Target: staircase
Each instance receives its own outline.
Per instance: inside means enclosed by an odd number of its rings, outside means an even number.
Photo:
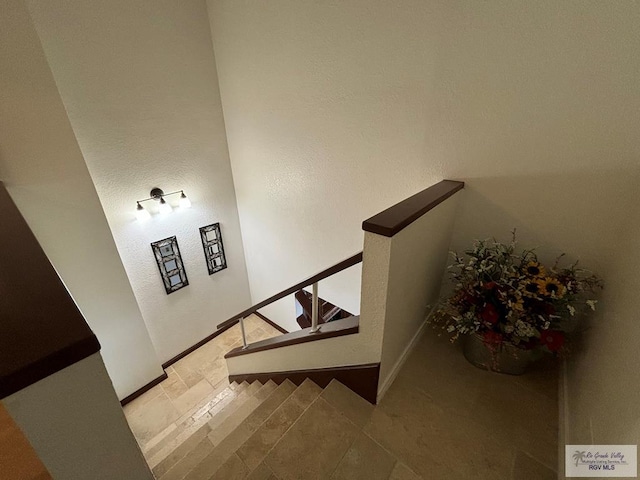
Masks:
[[[264,384],[232,383],[204,408],[208,408],[208,414],[194,414],[145,454],[155,476],[159,480],[257,479],[368,478],[359,476],[357,472],[365,473],[363,465],[376,460],[362,457],[360,450],[350,455],[351,451],[363,442],[373,442],[361,432],[375,407],[334,379],[324,390],[308,379],[298,386],[287,380],[278,385],[271,380]],[[389,478],[395,462],[389,464],[383,478]]]

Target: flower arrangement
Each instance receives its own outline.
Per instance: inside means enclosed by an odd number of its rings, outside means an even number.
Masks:
[[[565,268],[559,268],[562,254],[550,268],[541,264],[532,248],[516,254],[516,237],[514,229],[510,244],[504,244],[494,240],[476,241],[463,257],[452,251],[454,263],[449,266],[455,286],[452,296],[440,303],[429,321],[452,334],[452,342],[462,334],[478,334],[487,346],[497,348],[505,344],[526,350],[541,348],[551,352],[558,352],[563,348],[571,317],[575,317],[578,311],[596,308],[595,292],[603,287],[602,280],[588,271],[578,268],[576,263]]]

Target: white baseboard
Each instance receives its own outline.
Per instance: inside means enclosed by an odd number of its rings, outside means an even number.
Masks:
[[[409,343],[393,367],[387,378],[382,381],[378,390],[377,403],[381,403],[380,402],[395,379],[406,360],[420,338],[427,324],[426,319],[414,335]]]

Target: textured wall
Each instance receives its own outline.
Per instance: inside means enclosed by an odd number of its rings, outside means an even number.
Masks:
[[[57,1],[29,3],[36,26],[79,144],[88,166],[136,297],[160,360],[164,362],[213,332],[217,324],[249,306],[250,300],[244,257],[217,83],[217,78],[205,3],[197,0],[182,1],[166,0]],[[190,285],[166,296],[149,243],[173,235],[177,236]],[[190,210],[173,212],[165,217],[158,216],[152,203],[153,218],[143,223],[134,217],[135,201],[149,196],[150,189],[156,186],[168,192],[183,188],[194,204]],[[229,268],[209,277],[200,241],[198,227],[220,221]],[[178,198],[170,196],[167,201],[176,205]]]
[[[101,343],[104,361],[118,396],[123,398],[163,373],[128,280],[91,178],[75,137],[36,32],[24,3],[20,0],[0,2],[0,63],[2,70],[0,77],[0,177],[92,329]]]
[[[467,186],[453,244],[461,249],[475,237],[509,237],[509,231],[516,226],[524,243],[546,246],[549,257],[563,251],[599,271],[606,264],[625,216],[623,209],[611,209],[609,205],[625,205],[638,179],[640,96],[638,88],[638,3],[624,1],[602,2],[421,1],[377,2],[354,0],[342,2],[208,0],[208,4],[250,281],[255,301],[358,250],[362,244],[361,220],[444,178],[466,180]]]

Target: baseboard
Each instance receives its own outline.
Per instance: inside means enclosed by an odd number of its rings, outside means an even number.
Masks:
[[[377,395],[377,402],[380,402],[393,382],[415,346],[422,335],[427,324],[426,319],[414,335],[409,343],[393,367],[387,378],[383,380]]]
[[[260,318],[268,324],[277,330],[284,334],[291,333],[285,329],[271,320],[269,318],[257,311],[254,314]]]
[[[240,383],[245,381],[249,383],[256,381],[263,383],[271,380],[278,384],[288,379],[299,386],[307,377],[323,389],[334,379],[339,381],[373,405],[376,401],[380,363],[371,364],[303,370],[278,372],[260,373],[229,375],[229,382],[235,382]]]
[[[202,346],[235,325],[236,324],[232,324],[221,328],[197,343],[172,358],[166,362],[162,364],[162,368],[165,369],[178,361]]]
[[[124,406],[140,396],[148,391],[152,388],[160,383],[164,380],[168,378],[167,372],[163,372],[163,374],[159,376],[150,382],[134,392],[120,401],[122,407]]]

